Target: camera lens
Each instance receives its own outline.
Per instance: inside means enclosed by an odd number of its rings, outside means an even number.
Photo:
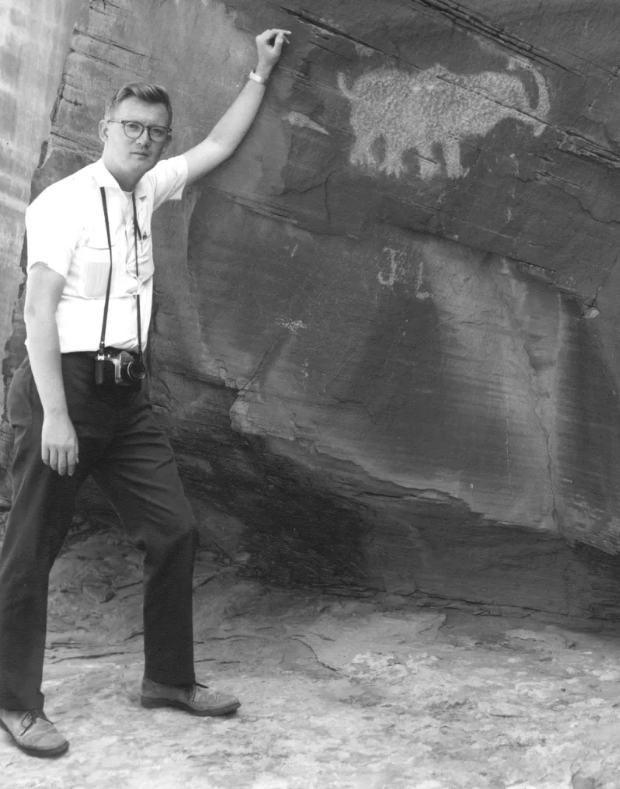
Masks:
[[[127,364],[126,371],[127,378],[132,381],[139,381],[145,378],[146,374],[146,368],[143,362],[137,361],[133,361]]]

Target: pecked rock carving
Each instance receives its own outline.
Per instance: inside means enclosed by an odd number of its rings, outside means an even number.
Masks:
[[[451,179],[462,177],[469,171],[461,165],[460,145],[465,139],[484,136],[503,119],[513,118],[532,127],[533,135],[538,136],[543,132],[550,107],[548,90],[544,78],[530,63],[510,57],[508,69],[527,69],[533,73],[538,89],[537,105],[531,103],[524,84],[516,74],[487,71],[472,75],[455,74],[438,64],[414,76],[401,70],[382,68],[365,73],[348,88],[344,73],[338,73],[338,86],[352,104],[351,124],[356,138],[350,157],[350,163],[400,177],[405,169],[402,158],[407,149],[416,149],[420,164],[420,177],[426,181],[441,174],[441,163],[435,158],[434,150],[438,145],[443,152],[446,176]],[[378,161],[373,145],[382,137],[385,143],[385,154],[382,161]]]

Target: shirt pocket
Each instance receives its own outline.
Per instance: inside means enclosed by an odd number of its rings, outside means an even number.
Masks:
[[[103,247],[99,241],[90,241],[80,247],[75,256],[76,272],[76,280],[74,284],[75,289],[80,296],[90,299],[96,299],[105,297],[110,271],[110,251],[106,243]],[[115,253],[115,244],[112,248],[113,258]]]

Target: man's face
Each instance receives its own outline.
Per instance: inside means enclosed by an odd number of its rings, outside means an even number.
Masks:
[[[121,102],[110,114],[110,119],[100,121],[99,132],[104,145],[103,159],[106,166],[118,180],[126,178],[135,182],[156,165],[167,147],[169,139],[157,143],[150,139],[146,127],[137,139],[131,139],[126,135],[123,124],[117,121],[135,121],[145,126],[156,126],[167,127],[169,123],[168,112],[165,105],[147,103],[135,97],[129,97]]]

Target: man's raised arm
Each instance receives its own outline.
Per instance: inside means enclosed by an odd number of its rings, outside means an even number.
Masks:
[[[250,78],[239,95],[204,141],[184,154],[188,165],[188,184],[207,174],[230,156],[238,146],[248,131],[257,113],[263,98],[267,81],[280,56],[286,37],[291,32],[279,29],[269,29],[256,37],[258,63],[254,73],[262,82]]]

